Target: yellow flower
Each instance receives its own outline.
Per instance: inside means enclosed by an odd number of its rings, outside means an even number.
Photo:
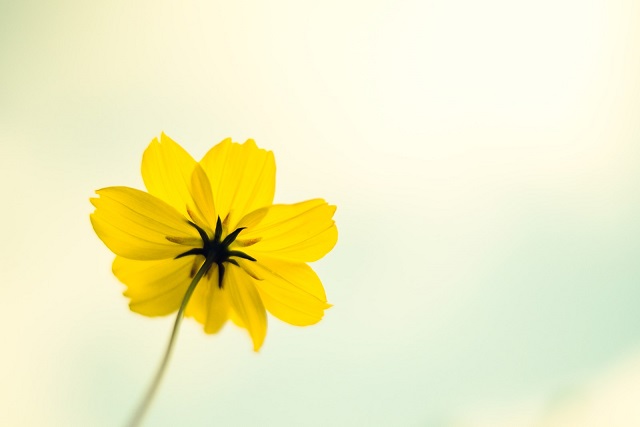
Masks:
[[[317,323],[329,306],[321,281],[307,263],[318,260],[331,250],[337,241],[337,229],[332,218],[336,209],[320,198],[294,204],[272,204],[275,190],[275,162],[272,152],[258,148],[251,139],[241,145],[227,139],[215,146],[198,162],[168,136],[162,134],[160,140],[154,139],[143,154],[142,175],[148,193],[128,187],[111,187],[96,191],[99,197],[91,200],[96,209],[91,216],[92,225],[98,236],[116,256],[113,266],[114,275],[128,287],[123,294],[129,298],[132,311],[148,316],[166,315],[179,310],[184,300],[188,301],[185,313],[202,324],[206,333],[215,334],[229,319],[249,331],[255,351],[259,350],[265,338],[267,327],[266,309],[274,316],[290,324],[302,326]]]

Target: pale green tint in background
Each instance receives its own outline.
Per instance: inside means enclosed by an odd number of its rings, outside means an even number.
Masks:
[[[0,7],[0,193],[2,197],[0,397],[0,425],[120,426],[130,414],[160,361],[173,318],[150,319],[131,313],[109,266],[113,257],[93,233],[88,218],[93,190],[110,185],[142,186],[139,170],[142,151],[163,130],[198,158],[227,135],[240,142],[250,137],[275,153],[278,167],[277,201],[286,203],[321,196],[338,206],[339,242],[335,250],[316,266],[334,306],[316,327],[296,328],[271,319],[263,351],[254,355],[247,333],[229,324],[219,335],[207,336],[193,320],[185,321],[172,364],[147,421],[147,426],[453,426],[457,427],[640,426],[640,90],[640,4],[636,1],[344,1],[202,2],[1,2]]]

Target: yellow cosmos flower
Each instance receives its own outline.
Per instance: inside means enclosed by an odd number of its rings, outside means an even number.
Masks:
[[[275,188],[275,163],[273,153],[259,148],[251,139],[241,145],[227,139],[215,146],[198,162],[168,136],[162,134],[159,140],[155,138],[143,154],[142,175],[147,192],[125,187],[111,187],[96,191],[99,197],[91,199],[95,209],[91,216],[93,228],[99,237],[116,256],[112,272],[127,288],[123,295],[129,298],[132,311],[148,316],[162,316],[184,309],[184,314],[200,322],[207,333],[216,334],[229,319],[249,331],[255,352],[262,346],[267,330],[266,311],[285,322],[301,326],[318,323],[329,306],[321,281],[307,263],[318,260],[333,248],[337,240],[337,229],[332,218],[336,208],[319,198],[294,204],[273,204]]]
[[[128,287],[123,294],[129,298],[131,310],[147,316],[162,316],[178,311],[168,346],[156,375],[129,426],[139,425],[157,389],[167,366],[183,315],[192,317],[202,324],[206,333],[215,334],[229,319],[249,332],[256,352],[264,343],[267,327],[266,311],[288,323],[301,326],[317,323],[330,306],[319,278],[306,263],[318,260],[333,248],[337,240],[337,229],[332,218],[336,209],[320,198],[294,204],[272,204],[275,190],[275,161],[272,153],[258,148],[251,139],[241,145],[228,139],[215,146],[198,162],[166,135],[162,134],[160,140],[154,139],[143,154],[142,175],[148,193],[128,187],[111,187],[96,191],[99,197],[90,200],[96,208],[90,217],[96,234],[116,256],[113,266],[114,275]]]

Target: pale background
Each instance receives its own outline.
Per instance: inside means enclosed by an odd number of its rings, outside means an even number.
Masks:
[[[300,329],[271,319],[266,344],[254,355],[247,333],[232,326],[215,336],[206,336],[194,321],[185,321],[169,372],[147,420],[147,426],[444,426],[449,427],[640,426],[640,4],[637,0],[299,1],[102,2],[1,0],[0,7],[0,184],[2,229],[0,299],[0,426],[119,426],[127,419],[153,374],[166,343],[173,318],[150,319],[131,313],[110,268],[112,255],[92,232],[88,218],[93,190],[110,185],[142,186],[139,170],[142,151],[163,130],[198,158],[227,135],[240,142],[250,137],[275,153],[279,171],[276,200],[285,203],[321,196],[338,206],[339,243],[333,252],[315,265],[334,305],[319,325]]]

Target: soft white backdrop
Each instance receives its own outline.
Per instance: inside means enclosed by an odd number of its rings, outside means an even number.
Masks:
[[[0,301],[0,425],[122,425],[151,378],[165,346],[173,318],[148,319],[129,312],[120,285],[110,273],[111,254],[94,235],[88,220],[92,190],[111,185],[143,186],[138,172],[142,151],[163,130],[197,157],[227,135],[240,142],[250,137],[275,153],[278,169],[276,201],[287,202],[321,196],[338,206],[339,246],[316,266],[334,306],[319,325],[301,330],[272,319],[264,348],[255,355],[245,332],[230,325],[220,334],[208,337],[194,321],[185,321],[168,373],[146,425],[295,426],[634,426],[639,424],[640,385],[626,379],[640,377],[640,193],[640,4],[634,0],[453,1],[89,2],[73,1],[0,2],[0,182],[2,231]]]

